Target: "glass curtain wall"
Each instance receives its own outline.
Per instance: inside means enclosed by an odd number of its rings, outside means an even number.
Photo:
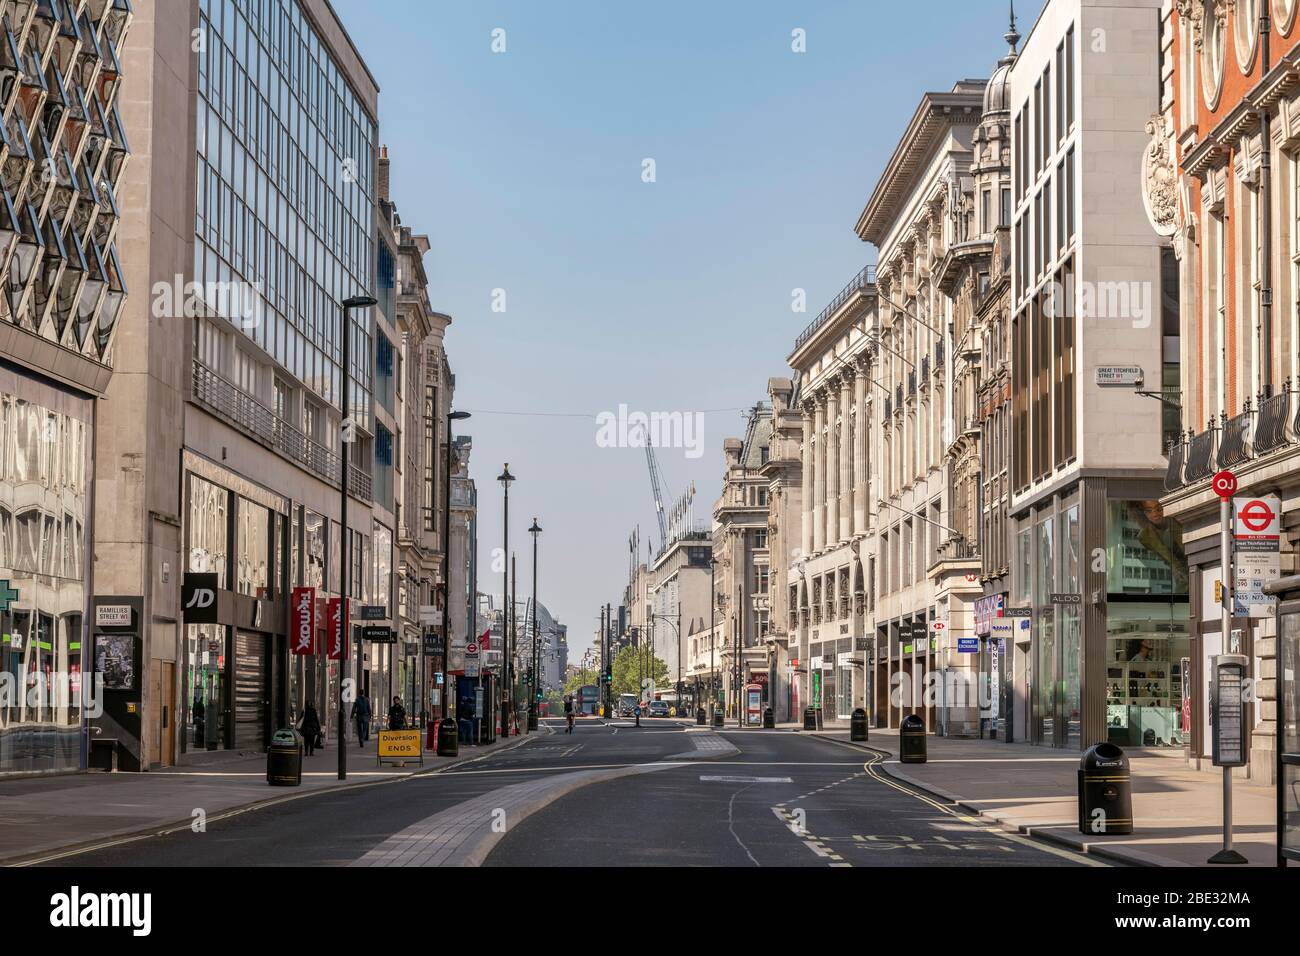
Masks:
[[[83,616],[86,604],[86,518],[91,432],[88,402],[43,386],[34,390],[49,395],[49,403],[26,400],[13,392],[27,391],[29,385],[6,373],[0,376],[0,609],[0,773],[77,769],[81,760]]]

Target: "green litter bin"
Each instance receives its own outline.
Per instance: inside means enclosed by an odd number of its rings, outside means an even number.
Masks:
[[[297,786],[301,784],[302,772],[302,757],[303,749],[301,736],[292,728],[282,728],[273,734],[267,753],[267,781],[269,785]]]

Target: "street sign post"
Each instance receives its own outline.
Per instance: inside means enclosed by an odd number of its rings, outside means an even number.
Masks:
[[[1226,469],[1217,472],[1212,480],[1212,488],[1220,498],[1220,553],[1222,586],[1224,590],[1220,614],[1222,639],[1226,642],[1230,633],[1233,604],[1231,593],[1234,578],[1231,569],[1233,556],[1232,523],[1233,512],[1232,499],[1240,484],[1234,473]],[[1231,767],[1223,767],[1224,848],[1208,861],[1212,863],[1224,863],[1245,862],[1231,847],[1231,818],[1232,788]],[[1213,685],[1211,691],[1211,707],[1215,705]],[[1213,680],[1217,681],[1217,666],[1212,672]]]

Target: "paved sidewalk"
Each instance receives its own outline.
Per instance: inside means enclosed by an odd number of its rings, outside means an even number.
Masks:
[[[899,764],[898,730],[872,729],[866,746],[890,752],[883,769],[892,776],[946,798],[1014,830],[1124,863],[1163,866],[1200,866],[1222,846],[1222,774],[1189,769],[1182,754],[1147,750],[1128,751],[1133,783],[1134,834],[1126,836],[1084,835],[1077,828],[1077,772],[1080,756],[1048,748],[986,740],[928,737],[928,761],[924,764]],[[1243,779],[1233,783],[1234,847],[1255,866],[1275,866],[1275,789],[1254,785]],[[817,735],[848,742],[848,731],[821,731]]]
[[[347,742],[348,769],[346,782],[337,780],[337,752],[332,746],[304,760],[303,781],[299,787],[269,786],[265,779],[266,753],[257,752],[218,752],[189,755],[183,765],[145,773],[89,773],[0,780],[0,866],[57,856],[57,851],[96,845],[105,841],[190,826],[201,815],[210,823],[219,817],[269,803],[296,799],[339,788],[378,785],[476,759],[547,735],[535,733],[480,746],[460,745],[458,757],[439,757],[426,750],[423,765],[411,760],[404,766],[376,765],[376,742],[373,737],[361,751],[353,738]]]

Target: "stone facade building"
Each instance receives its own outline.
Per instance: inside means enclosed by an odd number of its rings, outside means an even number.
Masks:
[[[873,382],[869,345],[876,326],[877,297],[874,267],[859,271],[797,339],[788,361],[795,374],[801,421],[801,542],[788,567],[785,585],[792,633],[790,656],[798,662],[795,671],[801,705],[823,711],[832,720],[868,702],[875,660],[870,653],[871,614],[868,585],[875,573],[874,549],[861,547],[870,531],[871,501],[881,488],[876,453],[871,444],[870,416],[879,413],[884,386]]]
[[[770,479],[762,473],[770,457],[773,423],[772,407],[761,401],[749,411],[745,438],[726,438],[723,443],[726,466],[722,490],[713,510],[712,556],[715,561],[714,587],[722,629],[714,632],[727,712],[733,720],[742,719],[744,688],[751,683],[761,685],[764,705],[773,689],[774,656],[768,643],[771,569],[768,541]]]
[[[1295,573],[1295,550],[1300,537],[1300,446],[1297,442],[1297,387],[1300,382],[1300,164],[1300,28],[1295,0],[1239,0],[1234,4],[1179,0],[1165,11],[1161,41],[1167,70],[1161,75],[1162,102],[1151,113],[1140,183],[1151,227],[1167,238],[1176,261],[1179,312],[1169,388],[1181,430],[1171,448],[1162,505],[1168,519],[1181,524],[1187,564],[1190,631],[1183,652],[1190,666],[1187,741],[1192,765],[1209,769],[1212,746],[1207,701],[1211,658],[1222,653],[1245,654],[1256,693],[1246,708],[1250,732],[1247,776],[1264,785],[1276,779],[1278,622],[1270,609],[1234,610],[1225,635],[1216,593],[1223,575],[1218,497],[1209,486],[1212,475],[1222,468],[1236,473],[1240,496],[1276,496],[1280,509],[1282,575]]]

